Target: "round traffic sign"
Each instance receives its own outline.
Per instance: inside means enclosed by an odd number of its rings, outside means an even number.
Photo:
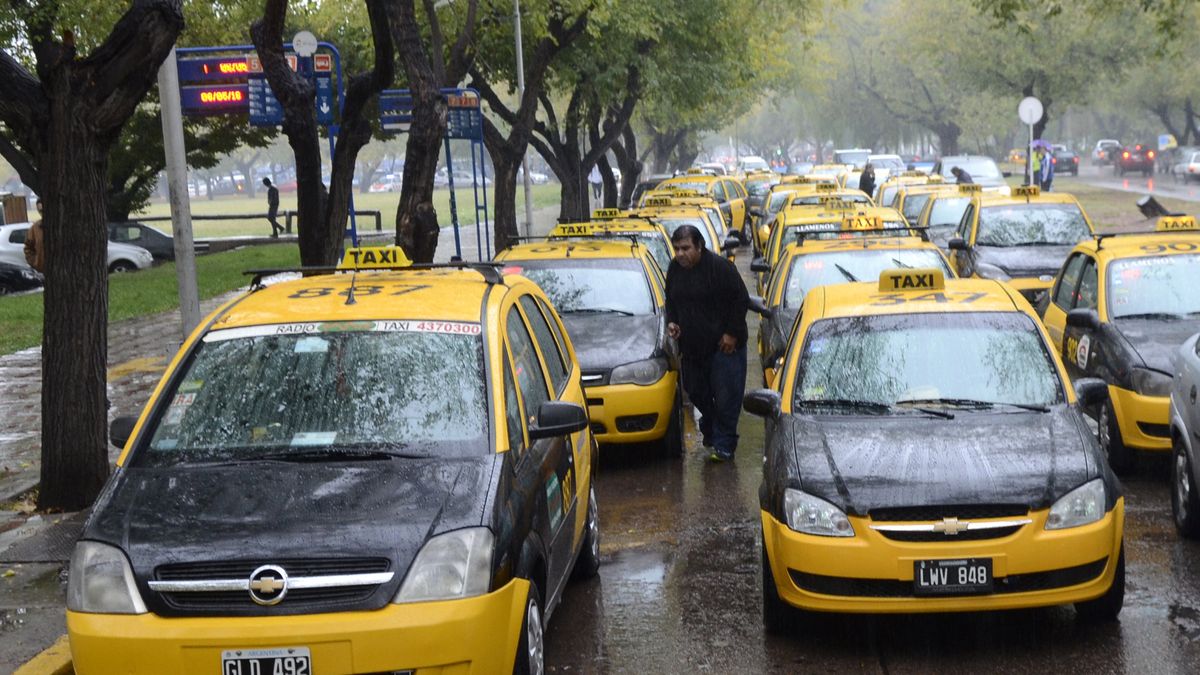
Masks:
[[[317,48],[318,42],[314,34],[308,31],[300,31],[294,37],[292,41],[292,48],[300,57],[309,57],[313,55]]]
[[[1028,96],[1021,101],[1018,107],[1018,114],[1021,121],[1026,124],[1032,125],[1037,123],[1042,117],[1044,112],[1042,103],[1036,97]]]

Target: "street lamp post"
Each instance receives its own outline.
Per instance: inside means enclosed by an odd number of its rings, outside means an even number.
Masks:
[[[518,95],[518,107],[523,99],[525,88],[525,84],[523,60],[522,33],[519,0],[514,0],[514,21]],[[531,236],[532,222],[532,209],[531,182],[526,148],[522,158],[522,167],[525,203],[525,236]]]

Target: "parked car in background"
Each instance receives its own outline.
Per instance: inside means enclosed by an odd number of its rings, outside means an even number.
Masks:
[[[743,174],[754,171],[770,171],[771,167],[765,159],[759,156],[752,156],[743,156],[738,159],[738,171]]]
[[[7,262],[0,262],[0,295],[30,290],[40,287],[44,284],[43,276],[37,271],[26,265],[18,265]]]
[[[797,162],[792,162],[787,168],[787,174],[792,175],[804,175],[810,173],[814,165],[812,162],[806,161],[801,161]]]
[[[869,156],[869,161],[874,168],[876,185],[881,185],[889,176],[896,175],[906,170],[906,164],[899,155],[893,154],[877,154]]]
[[[982,186],[984,191],[1010,195],[1010,189],[1005,179],[1007,174],[1001,171],[994,160],[990,157],[981,155],[957,155],[943,157],[936,163],[931,172],[939,174],[948,182],[953,182],[957,179],[952,173],[953,167],[959,167],[966,171],[971,177],[973,182]]]
[[[1004,161],[1021,164],[1025,163],[1027,158],[1027,149],[1021,148],[1012,148],[1007,154]]]
[[[1121,149],[1121,144],[1119,140],[1111,139],[1102,139],[1097,141],[1091,155],[1093,165],[1100,166],[1108,165],[1112,164],[1114,159],[1112,152]]]
[[[110,272],[125,272],[148,268],[153,262],[153,257],[149,251],[140,247],[108,241],[107,264]],[[27,222],[0,226],[0,262],[5,262],[27,268],[24,252],[24,243],[32,223]]]
[[[833,163],[840,164],[852,164],[856,169],[862,170],[872,153],[871,149],[855,148],[850,149],[835,149],[833,155]]]
[[[1068,174],[1078,177],[1079,169],[1079,158],[1077,154],[1064,146],[1055,146],[1052,155],[1052,159],[1055,173],[1059,175]]]
[[[1200,148],[1188,147],[1180,149],[1184,151],[1178,154],[1178,161],[1171,165],[1170,171],[1176,182],[1186,183],[1195,180],[1200,180]]]
[[[492,185],[492,178],[477,174],[473,177],[471,172],[463,170],[455,170],[453,176],[454,183],[456,188],[463,187],[468,187],[474,182],[486,186]],[[449,177],[444,167],[435,174],[433,183],[435,187],[449,187]]]
[[[547,174],[531,169],[529,175],[531,184],[539,185],[548,183],[550,178]],[[523,170],[519,168],[517,174],[517,184],[523,184],[524,178]]]
[[[1135,143],[1122,148],[1116,157],[1114,164],[1114,175],[1124,176],[1128,172],[1140,171],[1143,175],[1148,177],[1152,175],[1155,167],[1156,152],[1149,144]]]
[[[127,244],[143,248],[150,252],[155,261],[169,261],[175,259],[174,242],[172,236],[165,233],[155,228],[139,222],[129,221],[130,222],[108,223],[109,241],[123,244]]]
[[[394,173],[390,173],[382,176],[376,181],[369,186],[368,191],[372,193],[395,192],[399,191],[402,186],[402,174]]]

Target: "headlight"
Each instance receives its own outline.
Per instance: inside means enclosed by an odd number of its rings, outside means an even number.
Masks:
[[[1011,277],[1001,268],[995,265],[984,263],[979,263],[976,267],[976,271],[979,276],[986,279],[1001,281],[1008,281]]]
[[[490,529],[483,527],[458,530],[437,536],[427,541],[414,560],[406,577],[392,603],[400,603],[454,599],[475,596],[489,592],[494,539]]]
[[[112,546],[95,542],[81,541],[76,544],[70,563],[67,596],[67,608],[76,612],[111,614],[142,614],[148,612],[138,592],[128,560],[122,551]]]
[[[613,369],[609,380],[610,384],[626,384],[649,385],[654,383],[661,379],[666,372],[668,367],[666,359],[660,357],[624,364]]]
[[[1051,506],[1045,526],[1046,530],[1053,530],[1077,527],[1098,521],[1105,515],[1105,489],[1102,479],[1094,479],[1064,495]]]
[[[1131,380],[1134,391],[1141,395],[1161,397],[1169,395],[1172,379],[1170,375],[1159,371],[1136,367],[1131,369]]]
[[[835,537],[853,537],[855,533],[845,513],[829,502],[801,491],[789,488],[785,490],[784,499],[785,514],[789,528],[795,531],[807,534]]]

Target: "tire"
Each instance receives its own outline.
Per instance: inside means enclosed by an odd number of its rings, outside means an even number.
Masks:
[[[544,675],[545,671],[544,656],[544,631],[542,607],[542,602],[537,585],[531,580],[521,630],[521,636],[517,649],[513,671],[515,675]]]
[[[116,260],[109,268],[109,273],[123,273],[136,271],[137,267],[132,262],[124,260]]]
[[[798,610],[785,602],[779,595],[769,563],[765,542],[761,545],[762,589],[762,616],[764,628],[768,633],[781,634],[793,632],[798,626],[800,614]]]
[[[1107,457],[1111,468],[1119,475],[1126,475],[1134,468],[1137,455],[1136,450],[1125,445],[1122,439],[1117,419],[1111,403],[1107,401],[1100,407],[1100,413],[1097,419],[1098,429],[1098,440],[1102,449]]]
[[[1176,529],[1181,536],[1191,539],[1200,538],[1200,495],[1193,479],[1195,475],[1184,443],[1177,439],[1173,444],[1173,456],[1171,480],[1172,512]]]
[[[1078,620],[1090,623],[1098,623],[1115,621],[1123,607],[1125,584],[1125,563],[1124,548],[1122,544],[1118,561],[1112,584],[1105,594],[1093,600],[1078,602],[1074,604]]]
[[[573,578],[577,580],[583,580],[592,578],[598,573],[600,565],[599,545],[600,537],[598,518],[598,507],[593,484],[589,489],[587,512],[585,523],[584,539],[573,570]]]
[[[683,411],[682,396],[679,385],[677,385],[675,400],[670,414],[671,418],[665,434],[660,442],[663,455],[667,457],[681,457],[684,453],[683,422]]]

